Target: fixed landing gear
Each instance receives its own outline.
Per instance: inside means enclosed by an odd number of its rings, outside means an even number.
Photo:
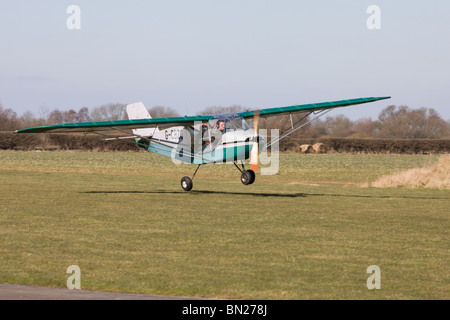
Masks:
[[[192,177],[192,180],[190,177],[186,176],[181,179],[181,187],[186,191],[190,191],[193,187],[193,181],[192,181],[194,178],[201,165],[198,165],[198,166],[194,173]]]
[[[244,164],[242,163],[241,162],[242,170],[234,161],[234,164],[238,169],[241,173],[241,182],[245,185],[249,185],[254,183],[255,179],[255,172],[252,170],[245,170]]]
[[[245,185],[249,185],[254,183],[255,181],[256,176],[254,171],[252,170],[245,170],[244,164],[243,163],[241,164],[242,168],[242,170],[234,161],[234,165],[238,168],[241,173],[241,182]],[[198,166],[193,175],[192,178],[186,176],[181,179],[181,186],[183,190],[188,192],[188,191],[192,190],[193,186],[193,180],[195,176],[201,165],[198,165]]]

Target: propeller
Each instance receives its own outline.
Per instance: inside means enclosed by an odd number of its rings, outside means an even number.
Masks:
[[[258,169],[259,146],[258,129],[260,113],[259,110],[255,110],[254,113],[254,137],[253,144],[250,156],[250,160],[251,170],[255,171],[255,173]]]

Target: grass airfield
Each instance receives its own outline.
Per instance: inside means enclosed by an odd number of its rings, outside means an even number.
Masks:
[[[384,175],[437,162],[439,156],[407,155],[343,155],[281,154],[279,173],[271,176],[257,175],[255,184],[248,186],[241,185],[239,171],[231,164],[201,166],[194,180],[194,188],[188,194],[181,189],[180,180],[185,175],[192,176],[196,166],[172,164],[170,159],[145,152],[107,153],[85,152],[22,152],[0,151],[0,282],[57,287],[66,287],[68,265],[77,265],[81,268],[81,289],[216,298],[249,299],[450,299],[449,258],[449,190],[363,187]],[[365,284],[370,275],[366,271],[372,264],[381,268],[381,290],[369,290]]]

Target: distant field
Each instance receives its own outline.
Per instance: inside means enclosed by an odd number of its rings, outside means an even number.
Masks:
[[[66,287],[68,265],[77,265],[81,268],[83,289],[221,298],[252,299],[450,299],[449,254],[449,190],[393,188],[361,188],[384,175],[437,162],[439,156],[401,155],[351,155],[337,154],[319,155],[281,154],[279,174],[271,176],[257,176],[255,184],[246,187],[240,183],[238,170],[233,165],[209,165],[202,167],[195,177],[193,192],[187,193],[180,188],[180,177],[193,174],[194,166],[172,164],[170,159],[147,153],[123,152],[23,152],[1,151],[0,156],[0,283],[11,283]],[[381,290],[367,290],[366,281],[370,274],[365,272],[370,265],[378,265],[381,270]]]

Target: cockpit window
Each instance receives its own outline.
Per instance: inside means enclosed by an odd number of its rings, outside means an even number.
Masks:
[[[245,130],[249,129],[249,127],[246,121],[241,117],[237,115],[234,114],[232,115],[221,116],[211,120],[209,123],[210,127],[215,129],[222,130],[224,124],[224,131],[235,130]]]

